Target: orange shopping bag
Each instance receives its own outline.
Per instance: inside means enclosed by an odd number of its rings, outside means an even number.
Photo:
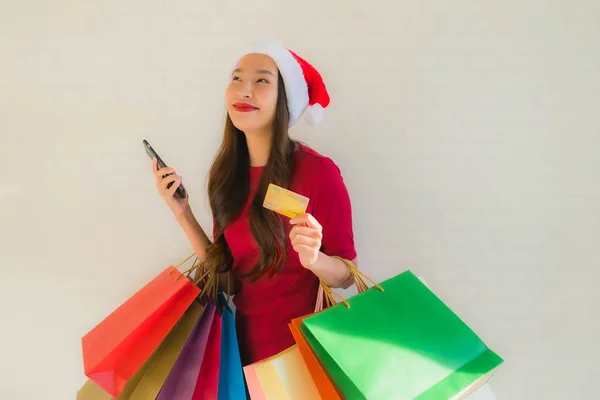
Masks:
[[[329,376],[306,341],[299,328],[304,318],[313,314],[309,314],[305,316],[293,319],[289,326],[302,357],[305,362],[321,398],[331,400],[342,400],[343,398],[331,380]]]
[[[171,266],[167,268],[122,304],[82,338],[82,346],[85,375],[114,398],[118,397],[127,383],[149,358],[200,293],[200,289],[187,277],[176,269],[190,259],[192,255],[177,266]],[[195,269],[196,263],[187,273]]]
[[[300,327],[304,318],[319,312],[323,309],[333,304],[333,297],[334,293],[321,282],[314,313],[299,317],[294,319],[288,324],[297,345],[299,351],[309,371],[317,389],[321,397],[328,400],[342,400],[344,397],[335,385],[301,332]],[[359,279],[355,279],[356,288],[359,293],[367,289],[363,281]],[[325,298],[325,306],[323,301]],[[355,275],[351,268],[354,277]]]

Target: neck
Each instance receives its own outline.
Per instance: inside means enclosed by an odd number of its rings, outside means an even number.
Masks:
[[[249,155],[250,166],[255,167],[260,167],[265,166],[268,162],[270,152],[271,148],[272,132],[253,132],[249,134],[246,132],[246,139]]]

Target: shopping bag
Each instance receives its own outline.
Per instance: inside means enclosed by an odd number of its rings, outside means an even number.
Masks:
[[[201,313],[202,307],[198,302],[193,302],[184,315],[177,323],[165,340],[140,369],[127,383],[117,400],[140,400],[155,399],[167,377],[177,357],[181,351],[195,323],[198,319]],[[111,400],[114,398],[89,378],[77,394],[77,400]]]
[[[296,345],[294,345],[274,356],[245,367],[244,370],[248,372],[247,378],[249,386],[250,397],[254,400],[256,398],[277,399],[300,400],[308,399],[315,400],[326,399],[321,396]]]
[[[306,365],[296,345],[293,346],[282,352],[276,357],[268,362],[262,363],[256,367],[256,373],[267,398],[276,399],[288,398],[292,400],[313,399],[322,399],[313,381]]]
[[[190,335],[193,328],[202,315],[203,307],[195,300],[167,338],[164,344],[159,349],[157,354],[151,362],[138,383],[132,390],[131,394],[127,400],[140,400],[155,399],[158,395]],[[127,392],[128,386],[125,387],[124,393]]]
[[[216,311],[215,306],[210,304],[215,310],[210,328],[207,345],[198,377],[192,398],[192,400],[214,400],[218,398],[219,377],[220,365],[220,359],[222,320],[220,313]]]
[[[114,397],[118,397],[127,383],[147,360],[199,294],[200,290],[174,266],[170,266],[137,292],[103,320],[82,338],[82,346],[85,375]]]
[[[87,379],[83,386],[79,390],[76,396],[76,400],[112,400],[115,399],[111,396],[100,387],[96,383],[89,379]]]
[[[496,400],[496,396],[495,394],[490,387],[491,386],[487,383],[480,388],[475,391],[471,394],[466,397],[467,400]]]
[[[236,331],[234,316],[222,293],[219,297],[219,305],[222,312],[221,354],[219,374],[218,396],[218,400],[237,400],[246,398],[246,390]]]
[[[346,304],[339,303],[321,312],[305,318],[300,328],[307,341],[344,397],[354,399],[447,399],[462,398],[470,388],[478,385],[487,380],[503,360],[486,346],[481,339],[418,278],[410,271],[406,271],[348,299]]]
[[[302,323],[303,319],[314,314],[310,314],[306,316],[293,319],[289,325],[291,331],[294,337],[298,350],[304,361],[321,398],[335,400],[342,400],[343,398],[341,394],[336,387],[304,337],[301,332],[300,327]]]
[[[200,318],[199,318],[181,352],[169,374],[156,400],[191,400],[195,389],[207,345],[215,311],[214,305],[209,303],[205,306]]]
[[[309,316],[322,311],[324,307],[332,306],[335,303],[333,293],[321,280],[317,297],[314,313],[293,319],[288,325],[294,338],[299,351],[306,365],[314,383],[321,397],[328,400],[340,400],[344,398],[333,382],[304,337],[300,329],[303,320]],[[368,289],[363,281],[359,279],[354,281],[358,293]]]
[[[198,274],[193,283],[202,288],[202,293],[197,300],[205,304],[202,316],[176,362],[156,400],[182,400],[217,399],[219,375],[221,332],[222,320],[216,305],[219,287],[218,276],[214,268]]]
[[[251,364],[243,367],[244,374],[249,396],[251,400],[266,400],[266,398],[257,376],[256,369],[257,364]]]

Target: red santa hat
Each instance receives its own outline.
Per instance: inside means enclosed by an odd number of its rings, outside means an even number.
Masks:
[[[248,47],[238,59],[248,54],[263,54],[272,58],[277,66],[284,82],[289,112],[289,127],[293,126],[303,114],[306,121],[311,125],[319,123],[324,115],[324,109],[330,104],[330,98],[326,87],[320,74],[316,68],[292,51],[278,43],[270,42],[263,42],[258,44]]]

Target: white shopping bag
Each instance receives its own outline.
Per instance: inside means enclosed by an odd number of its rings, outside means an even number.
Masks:
[[[490,384],[486,384],[467,397],[467,400],[496,400],[496,396],[491,389],[489,385]]]

